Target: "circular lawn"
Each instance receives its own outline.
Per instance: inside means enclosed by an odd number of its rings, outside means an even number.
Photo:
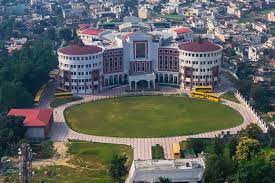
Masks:
[[[126,137],[155,137],[172,136],[187,135],[224,129],[234,127],[241,124],[243,120],[242,116],[235,110],[223,104],[197,99],[192,99],[187,97],[175,96],[141,96],[137,97],[124,97],[113,99],[97,101],[74,106],[65,110],[65,118],[70,127],[76,131],[87,134],[103,136]]]

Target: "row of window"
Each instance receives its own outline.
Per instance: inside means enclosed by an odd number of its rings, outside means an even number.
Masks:
[[[193,68],[193,72],[197,72],[200,71],[201,72],[212,71],[212,68],[203,69]],[[184,68],[183,66],[182,68]]]
[[[218,60],[210,61],[202,61],[198,62],[200,61],[195,61],[181,60],[182,65],[183,64],[186,63],[186,64],[201,65],[210,64],[214,63],[214,64],[218,63]]]
[[[168,56],[159,56],[159,60],[164,60],[162,59],[167,60],[168,60]],[[173,60],[174,59],[176,61],[178,61],[178,57],[169,56],[169,60]]]
[[[196,79],[211,79],[212,77],[212,75],[193,75],[193,78]]]
[[[199,82],[193,82],[193,84],[192,82],[193,86],[207,86],[212,85],[212,82],[203,82],[197,83]]]
[[[170,49],[159,49],[159,53],[165,53],[174,54],[178,54],[178,50]]]
[[[91,79],[71,79],[71,82],[74,83],[79,83],[90,82],[93,80]]]
[[[146,62],[136,62],[138,63],[133,62],[132,64],[131,62],[131,71],[134,72],[150,72],[151,70],[151,64],[148,62],[144,63]]]
[[[219,55],[223,52],[220,51],[218,52],[208,53],[200,54],[196,54],[192,53],[182,52],[183,57],[184,56],[195,57],[211,57]]]
[[[102,54],[96,54],[98,55],[88,56],[84,56],[80,57],[80,56],[75,57],[71,56],[66,56],[60,55],[59,57],[66,60],[86,60],[97,59],[102,57]]]
[[[110,58],[105,58],[104,61],[106,62],[110,61],[110,62],[114,60],[114,61],[118,61],[116,60],[122,61],[122,57],[108,57]]]
[[[85,86],[79,86],[81,87],[73,86],[72,85],[72,90],[78,90],[76,89],[81,90],[85,90]],[[86,86],[86,89],[92,89],[92,86]]]
[[[106,51],[105,50],[104,55],[121,55],[122,54],[122,50],[115,50],[113,51]]]
[[[87,68],[91,68],[93,65],[93,67],[97,67],[99,65],[100,67],[101,63],[101,62],[97,63],[83,65],[71,65],[67,64],[59,63],[59,66],[63,66],[64,64],[64,68],[65,67],[69,68],[67,67],[74,68],[82,68],[86,67]]]
[[[72,75],[76,76],[74,75],[82,76],[80,75],[84,76],[85,74],[85,72],[71,72],[71,76]],[[90,72],[86,72],[86,75],[91,75],[92,71],[88,71]]]
[[[160,60],[159,64],[159,68],[160,70],[165,69],[166,71],[169,67],[170,70],[178,70],[178,62],[176,61],[172,62],[172,61],[167,62],[169,61],[164,61]]]
[[[105,62],[104,67],[104,71],[105,73],[115,71],[122,71],[122,61],[113,61],[109,62]]]

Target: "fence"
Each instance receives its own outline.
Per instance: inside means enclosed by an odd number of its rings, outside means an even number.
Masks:
[[[267,133],[268,129],[268,126],[266,122],[262,119],[261,120],[260,114],[259,116],[255,109],[252,108],[252,107],[240,93],[241,92],[237,91],[236,90],[235,95],[243,105],[245,105],[251,112],[254,116],[256,120],[256,122],[261,129],[262,129],[264,133]]]

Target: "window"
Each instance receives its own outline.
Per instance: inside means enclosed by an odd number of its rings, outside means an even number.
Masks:
[[[135,42],[135,58],[147,58],[147,53],[148,43],[146,42]]]

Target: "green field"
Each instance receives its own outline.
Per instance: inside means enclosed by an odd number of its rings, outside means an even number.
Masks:
[[[220,103],[209,102],[205,100],[193,99],[187,97],[173,96],[144,96],[142,97],[126,97],[114,99],[93,102],[79,105],[66,109],[64,113],[69,126],[76,131],[88,134],[123,137],[149,137],[174,136],[200,133],[234,127],[242,123],[243,120],[241,115],[233,109]]]
[[[109,175],[108,171],[113,154],[126,154],[128,158],[127,167],[130,168],[133,158],[133,153],[132,149],[128,146],[123,145],[105,144],[94,143],[84,142],[72,142],[69,148],[69,154],[74,155],[70,162],[74,167],[62,166],[49,166],[38,169],[40,170],[35,169],[35,175],[31,178],[32,182],[39,182],[43,181],[49,183],[66,183],[64,182],[73,183],[81,183],[85,182],[100,183],[112,183],[113,181]],[[18,182],[18,173],[14,173],[9,181],[7,178],[4,182]]]

